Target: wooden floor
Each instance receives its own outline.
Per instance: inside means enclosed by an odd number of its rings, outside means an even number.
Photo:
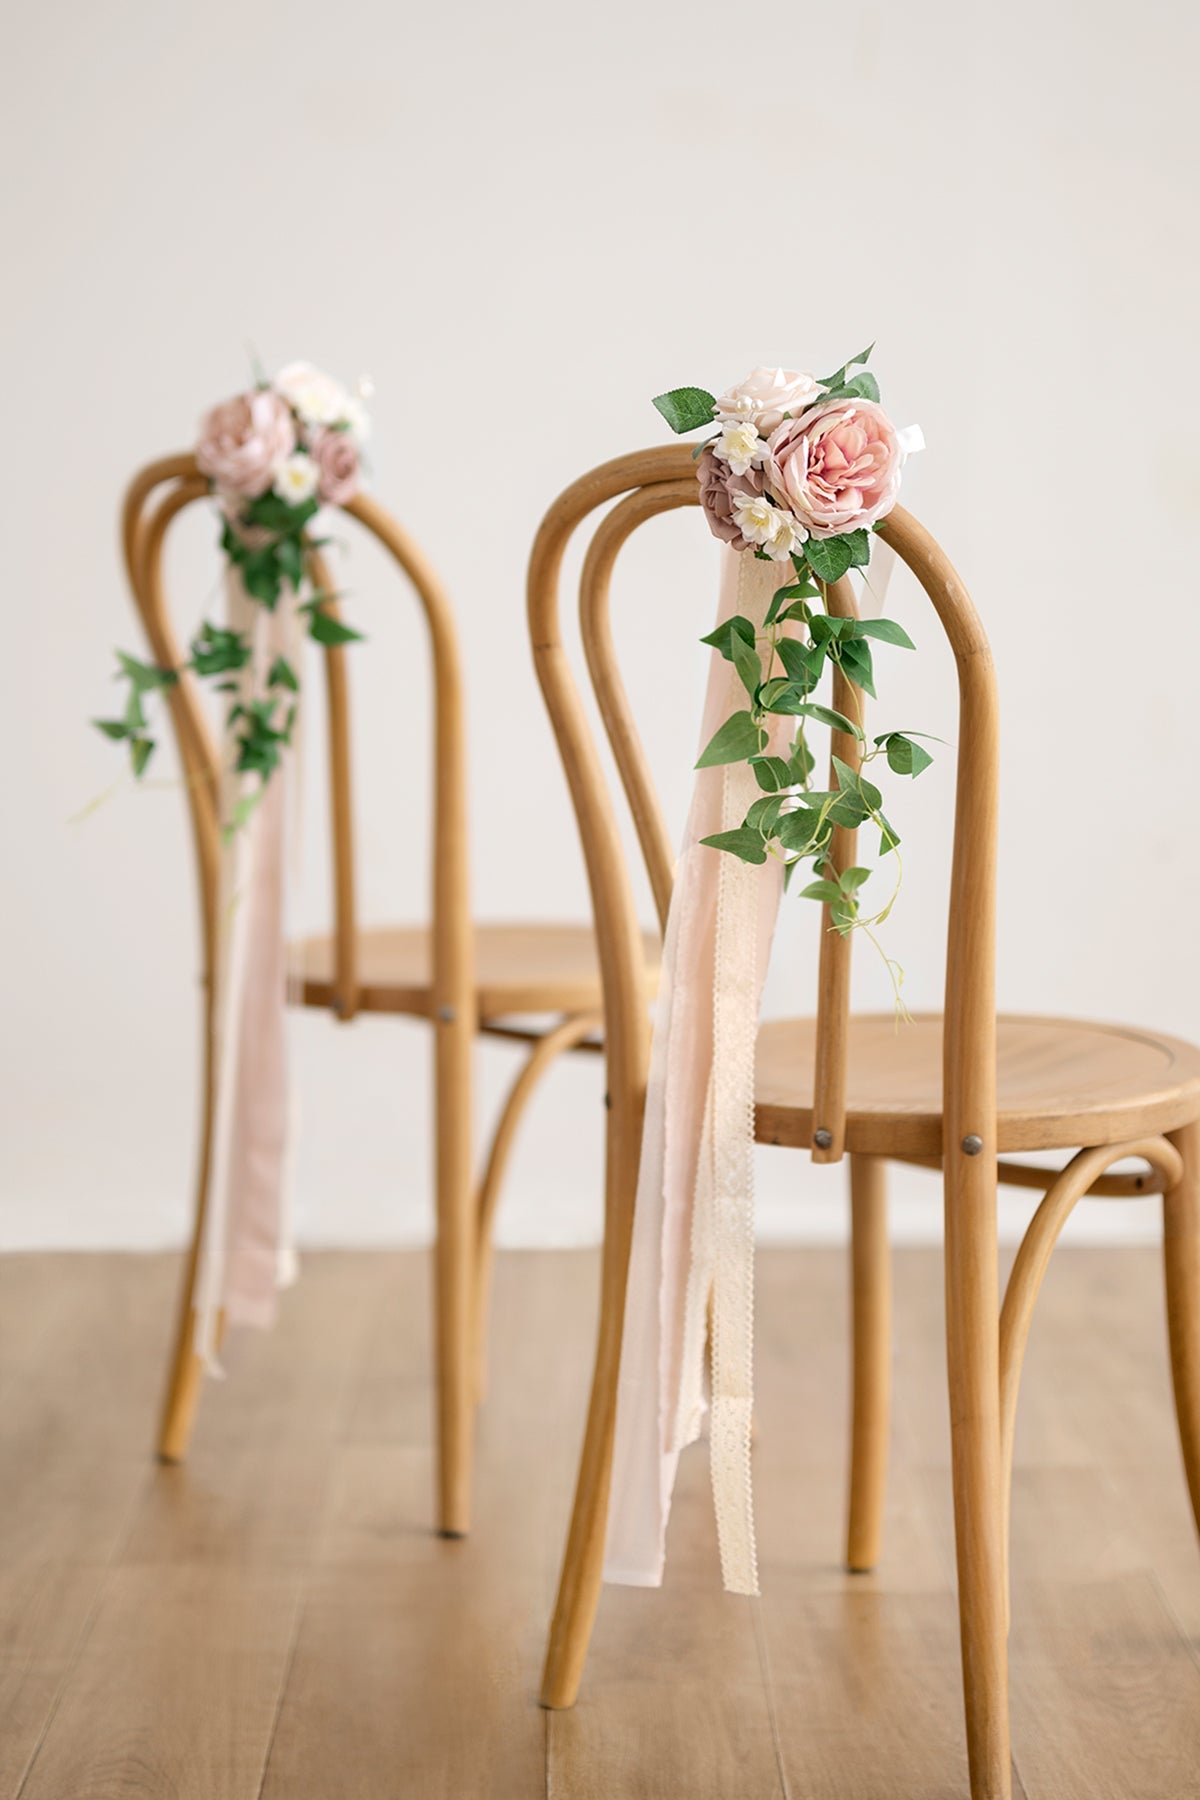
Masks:
[[[838,1251],[764,1251],[759,1264],[757,1493],[763,1596],[757,1603],[720,1593],[703,1446],[684,1458],[664,1591],[606,1590],[582,1702],[573,1714],[545,1715],[533,1701],[576,1453],[594,1312],[596,1261],[589,1253],[508,1253],[499,1262],[492,1389],[482,1422],[475,1536],[461,1544],[431,1538],[426,1265],[422,1255],[313,1255],[273,1335],[244,1342],[232,1377],[208,1392],[190,1465],[161,1470],[147,1457],[176,1268],[170,1258],[31,1256],[0,1259],[0,1800],[366,1800],[420,1797],[580,1800],[959,1799],[966,1794],[955,1623],[938,1254],[898,1254],[896,1423],[885,1563],[875,1576],[845,1577],[838,1564],[846,1435],[844,1260]],[[1147,1251],[1059,1251],[1036,1320],[1022,1401],[1015,1503],[1014,1756],[1025,1800],[1163,1800],[1200,1795],[1200,1558],[1188,1513],[1170,1408],[1157,1257]]]

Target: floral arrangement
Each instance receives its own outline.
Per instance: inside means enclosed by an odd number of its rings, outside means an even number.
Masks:
[[[891,619],[834,617],[828,610],[828,588],[851,570],[868,568],[873,534],[896,503],[905,454],[922,446],[919,431],[898,432],[882,406],[875,376],[866,369],[870,348],[824,379],[797,370],[759,368],[718,398],[700,388],[676,388],[652,402],[676,433],[715,427],[715,434],[695,451],[702,506],[712,533],[733,550],[788,566],[790,578],[772,596],[762,627],[735,615],[703,640],[736,666],[748,703],[724,722],[700,756],[697,767],[748,762],[761,792],[739,827],[702,840],[751,864],[781,858],[787,882],[797,864],[810,863],[816,876],[802,894],[829,905],[832,924],[841,934],[883,922],[896,896],[873,915],[864,914],[859,895],[870,870],[833,866],[833,829],[873,822],[880,831],[880,853],[894,855],[899,883],[899,836],[882,810],[882,794],[863,771],[881,756],[895,774],[915,777],[933,760],[914,732],[891,730],[867,741],[855,689],[875,697],[872,641],[913,648],[905,631]],[[815,760],[806,737],[813,722],[857,740],[857,768],[834,756],[836,788],[818,791],[812,783]],[[832,667],[848,678],[857,716],[849,716],[815,698],[824,673]],[[796,719],[795,736],[786,755],[770,753],[768,719],[779,714]],[[895,981],[900,971],[885,957]]]
[[[202,419],[195,454],[197,467],[209,481],[221,515],[221,548],[249,598],[273,613],[289,595],[307,621],[307,636],[326,647],[361,637],[326,609],[333,595],[315,591],[301,601],[307,578],[307,553],[321,544],[309,531],[322,503],[346,505],[359,489],[362,447],[370,426],[363,402],[366,383],[353,393],[308,363],[297,362],[211,409]],[[185,670],[214,682],[217,691],[234,695],[225,718],[235,772],[259,776],[259,786],[241,799],[226,831],[245,823],[291,740],[300,685],[297,671],[285,656],[276,654],[259,680],[246,687],[253,654],[250,633],[204,621],[192,640],[187,658],[180,668],[162,668],[118,651],[118,677],[130,683],[122,717],[94,721],[106,737],[127,743],[135,776],[142,776],[156,747],[146,714],[147,695],[173,686]]]

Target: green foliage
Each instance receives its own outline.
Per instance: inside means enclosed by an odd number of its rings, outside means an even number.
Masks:
[[[672,430],[679,435],[704,426],[714,425],[715,397],[703,389],[694,387],[683,387],[655,396],[652,403]]]
[[[293,737],[300,681],[296,670],[282,654],[273,657],[262,693],[243,691],[252,662],[251,634],[204,621],[195,634],[181,669],[158,667],[118,651],[118,678],[129,682],[124,716],[92,721],[108,739],[127,744],[134,775],[142,776],[156,747],[144,710],[147,696],[174,686],[185,671],[211,684],[212,691],[232,697],[225,721],[235,771],[258,779],[240,795],[222,829],[226,839],[241,829],[252,815]],[[298,595],[306,580],[308,554],[320,546],[306,530],[319,510],[316,498],[295,507],[270,492],[244,505],[236,523],[223,515],[219,542],[251,598],[272,612],[287,593]],[[296,606],[307,618],[308,636],[325,647],[359,641],[362,635],[324,609],[333,596],[319,593]],[[753,626],[742,620],[748,632],[748,648],[757,668]]]
[[[723,723],[705,748],[695,766],[699,769],[748,760],[759,753],[762,747],[762,730],[749,711],[738,711]]]

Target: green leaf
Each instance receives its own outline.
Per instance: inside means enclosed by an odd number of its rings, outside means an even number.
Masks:
[[[128,677],[133,684],[136,692],[167,688],[175,684],[179,678],[176,670],[145,663],[121,651],[116,652],[122,673]]]
[[[813,882],[800,891],[800,897],[816,899],[826,904],[832,904],[840,901],[842,897],[840,890],[832,881],[822,879]]]
[[[776,794],[792,786],[794,779],[789,761],[777,756],[756,756],[751,762],[759,787],[769,794]]]
[[[760,832],[744,826],[715,834],[700,840],[703,845],[727,852],[748,863],[763,864],[767,858],[766,845]]]
[[[699,769],[748,760],[752,756],[761,753],[760,732],[749,711],[738,711],[725,721],[707,745],[694,766]]]
[[[191,664],[196,673],[204,677],[238,670],[246,666],[252,656],[248,635],[239,631],[216,626],[206,621],[201,625],[190,646]]]
[[[776,648],[780,659],[789,678],[807,689],[814,687],[820,679],[824,663],[825,651],[823,644],[805,645],[793,638],[781,638]]]
[[[734,638],[739,638],[753,647],[756,637],[755,627],[749,619],[741,615],[735,615],[720,624],[713,632],[700,639],[701,643],[708,645],[719,651],[726,660],[732,660],[733,654],[732,646]]]
[[[817,848],[828,836],[828,822],[822,820],[819,812],[810,808],[800,808],[780,816],[776,832],[783,847],[793,851],[809,852]]]
[[[882,793],[863,776],[860,770],[856,770],[835,755],[832,760],[837,776],[839,787],[843,792],[849,791],[861,796],[872,809],[880,807],[882,800]]]
[[[227,844],[235,834],[246,825],[263,798],[264,788],[261,786],[242,796],[235,802],[230,819],[221,830],[223,839]]]
[[[841,386],[846,380],[851,369],[866,364],[875,346],[873,341],[864,352],[851,358],[829,377],[820,380],[819,385],[825,388],[831,388]]]
[[[841,642],[837,651],[844,671],[855,685],[872,697],[876,697],[873,675],[873,661],[868,644],[859,638]]]
[[[863,567],[869,563],[871,551],[871,535],[865,527],[858,530],[843,534],[839,541],[844,543],[849,547],[851,558],[850,567]]]
[[[854,893],[869,877],[871,872],[867,867],[855,866],[842,873],[838,878],[839,885],[844,893]]]
[[[794,741],[791,752],[790,763],[794,782],[801,784],[809,778],[815,766],[815,759],[801,732]]]
[[[130,740],[130,754],[134,775],[139,778],[143,773],[155,749],[155,741],[147,737],[135,737]]]
[[[769,626],[777,621],[781,616],[781,609],[789,602],[802,603],[788,608],[785,616],[806,618],[809,610],[803,603],[811,599],[819,599],[818,591],[811,582],[806,580],[782,587],[774,593],[765,618],[765,624]]]
[[[276,607],[282,590],[283,578],[279,565],[276,546],[269,547],[248,553],[241,564],[241,575],[247,594],[271,610]]]
[[[810,630],[814,641],[822,644],[851,637],[855,628],[855,621],[851,618],[843,618],[823,613],[815,615],[812,619]]]
[[[802,685],[793,681],[777,678],[764,686],[760,699],[762,709],[775,715],[794,716],[802,712],[811,686],[807,681]]]
[[[267,681],[268,687],[283,687],[294,693],[299,691],[299,682],[289,662],[281,655],[276,657],[269,671]]]
[[[289,537],[281,540],[276,548],[276,558],[278,567],[284,579],[295,589],[299,590],[304,578],[304,567],[305,555],[303,546],[299,538]]]
[[[885,746],[889,767],[897,774],[915,776],[931,765],[933,758],[924,748],[899,731],[888,735]]]
[[[129,724],[122,720],[93,719],[91,724],[109,738],[116,741],[123,740],[131,735],[131,728]]]
[[[271,491],[249,502],[242,514],[245,523],[265,529],[283,536],[298,536],[319,509],[319,502],[314,496],[297,505],[293,505]]]
[[[715,398],[704,389],[693,387],[683,387],[655,396],[652,403],[673,431],[680,434],[714,423]]]
[[[877,403],[881,397],[878,383],[874,375],[866,370],[845,381],[843,388],[844,397],[860,397]]]
[[[905,630],[896,621],[885,618],[868,618],[857,621],[856,636],[869,638],[914,650],[915,645]]]
[[[895,831],[890,822],[884,815],[880,814],[879,821],[881,826],[880,855],[886,854],[897,847],[901,841],[899,834]]]
[[[355,641],[363,641],[362,634],[328,613],[314,610],[309,617],[309,637],[324,646],[336,646]]]
[[[769,837],[774,831],[784,803],[784,797],[775,793],[770,793],[755,801],[750,805],[743,823],[745,827],[756,829],[765,837]]]
[[[809,702],[794,709],[797,714],[814,719],[823,724],[860,740],[865,738],[861,728],[839,711],[819,703]]]
[[[735,633],[731,638],[732,658],[739,677],[751,700],[755,700],[762,678],[762,667],[759,655],[756,649],[746,644],[741,636]]]
[[[820,579],[828,583],[837,582],[853,565],[853,551],[848,534],[823,540],[810,539],[806,546],[809,564]]]

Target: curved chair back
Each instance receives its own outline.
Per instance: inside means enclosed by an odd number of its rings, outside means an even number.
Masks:
[[[610,1103],[610,1202],[635,1182],[650,1047],[642,943],[614,805],[560,633],[559,584],[564,550],[573,533],[596,509],[617,501],[598,523],[584,561],[580,585],[580,623],[591,680],[641,848],[660,919],[665,922],[674,878],[670,842],[617,663],[608,615],[611,577],[620,548],[639,525],[660,513],[700,503],[691,446],[672,445],[615,458],[571,485],[550,508],[535,539],[528,576],[528,613],[536,666],[570,787],[588,872],[603,976]],[[945,1145],[968,1189],[978,1180],[994,1182],[995,1118],[994,956],[998,714],[990,650],[978,615],[948,560],[930,535],[902,508],[891,513],[880,534],[912,570],[932,602],[956,659],[959,689],[959,742],[946,978],[944,1065]],[[812,1153],[815,1161],[835,1161],[844,1154],[851,939],[834,931],[826,908],[820,958]],[[845,578],[829,590],[830,610],[845,616],[855,607],[852,586]],[[838,868],[853,862],[854,832],[839,827],[831,852]],[[835,733],[833,749],[845,762],[856,763],[856,741]],[[833,705],[849,711],[844,684]],[[626,1247],[619,1241],[612,1247],[620,1268]]]
[[[472,941],[468,902],[464,704],[460,655],[450,602],[436,574],[416,544],[375,499],[360,493],[343,510],[377,539],[408,578],[417,595],[428,631],[434,695],[432,866],[432,1002],[435,1018],[469,1019],[473,992]],[[210,484],[187,453],[152,462],[135,477],[126,493],[122,522],[124,557],[133,595],[157,664],[178,669],[183,659],[166,598],[163,570],[164,545],[170,526],[190,504],[210,497]],[[349,703],[344,646],[332,645],[323,649],[328,705],[335,954],[334,1011],[343,1019],[353,1018],[359,1003],[358,949]],[[183,769],[199,874],[206,979],[210,989],[214,955],[220,842],[218,753],[193,677],[187,673],[167,691]],[[323,555],[315,548],[308,551],[308,572],[315,590],[333,593]],[[322,609],[336,616],[337,601],[325,599]]]

